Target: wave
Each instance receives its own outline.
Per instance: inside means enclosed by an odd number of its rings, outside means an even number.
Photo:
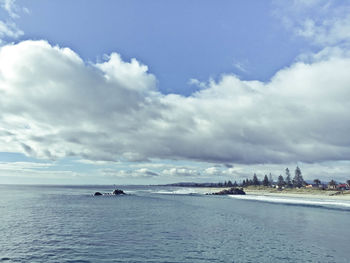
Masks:
[[[232,198],[243,200],[258,201],[272,203],[286,204],[293,205],[315,206],[328,207],[342,207],[350,209],[350,201],[342,200],[337,200],[315,199],[307,199],[296,197],[297,198],[289,197],[291,198],[283,197],[268,196],[248,195],[230,195],[231,199]]]
[[[199,192],[198,189],[188,188],[184,188],[184,189],[164,190],[163,190],[152,191],[152,193],[156,194],[160,194],[177,195],[197,195],[202,194],[200,190]]]

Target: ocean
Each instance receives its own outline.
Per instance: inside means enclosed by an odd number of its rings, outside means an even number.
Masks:
[[[291,199],[287,202],[257,198],[235,198],[228,196],[220,196],[193,194],[196,190],[172,187],[152,186],[119,186],[129,195],[121,196],[91,196],[95,191],[112,192],[114,186],[34,186],[0,185],[0,262],[154,262],[170,262],[174,263],[193,262],[350,262],[350,207],[345,203],[325,203],[307,200],[304,202]]]

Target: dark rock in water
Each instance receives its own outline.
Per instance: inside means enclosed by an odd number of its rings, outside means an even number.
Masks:
[[[115,189],[112,193],[106,193],[96,192],[95,191],[94,196],[99,196],[106,195],[104,196],[119,195],[125,195],[127,194],[123,191],[119,189]]]
[[[125,195],[125,192],[119,189],[115,189],[112,193],[112,195]]]
[[[233,188],[223,190],[219,192],[213,193],[213,195],[243,195],[247,194],[242,190],[244,189],[236,188],[233,187]]]

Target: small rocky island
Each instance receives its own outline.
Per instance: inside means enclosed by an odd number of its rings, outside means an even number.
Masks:
[[[123,190],[117,189],[116,189],[111,193],[106,193],[96,192],[95,191],[94,196],[111,195],[126,195],[126,194]]]
[[[207,193],[207,195],[243,195],[247,194],[242,190],[244,189],[238,188],[233,187],[229,189],[225,189],[221,191],[214,193]]]

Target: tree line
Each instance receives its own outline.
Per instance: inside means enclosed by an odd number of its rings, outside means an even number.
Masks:
[[[269,175],[265,174],[264,179],[260,181],[255,172],[252,179],[244,179],[241,183],[237,183],[237,181],[233,182],[230,180],[224,182],[214,183],[183,183],[169,184],[172,186],[178,186],[201,187],[245,187],[253,185],[254,186],[258,186],[263,185],[261,186],[271,187],[276,185],[280,188],[284,187],[287,188],[301,188],[307,184],[303,178],[301,170],[298,166],[295,169],[293,179],[289,168],[286,168],[284,176],[280,175],[278,176],[277,181],[274,181],[273,177],[271,173]],[[314,179],[313,182],[317,187],[322,186],[320,179]],[[327,184],[330,186],[337,187],[337,182],[333,179]],[[345,182],[350,186],[350,179]]]
[[[253,185],[254,186],[262,186],[271,187],[276,185],[280,188],[284,187],[287,188],[301,188],[307,184],[303,178],[301,170],[298,166],[295,169],[293,178],[289,169],[290,168],[286,168],[284,176],[283,175],[279,175],[276,182],[273,178],[271,172],[269,175],[265,174],[264,179],[260,181],[255,172],[252,179],[245,179],[238,185],[236,181],[233,183],[229,181],[222,183],[217,184],[218,187],[236,187],[238,186],[245,187]],[[322,185],[320,179],[314,179],[313,182],[318,187]],[[330,186],[336,186],[337,182],[333,179],[327,183]],[[350,179],[345,182],[350,186]]]
[[[262,181],[259,180],[256,174],[255,173],[252,179],[244,179],[241,185],[242,186],[244,187],[252,185],[257,186],[261,185],[264,186],[271,186],[276,185],[281,188],[284,187],[292,188],[295,187],[299,187],[299,188],[305,185],[306,185],[306,183],[303,178],[302,174],[301,169],[297,166],[294,173],[294,177],[292,179],[291,174],[289,168],[285,168],[285,177],[281,175],[279,175],[276,182],[274,181],[271,172],[268,177],[266,173]]]

